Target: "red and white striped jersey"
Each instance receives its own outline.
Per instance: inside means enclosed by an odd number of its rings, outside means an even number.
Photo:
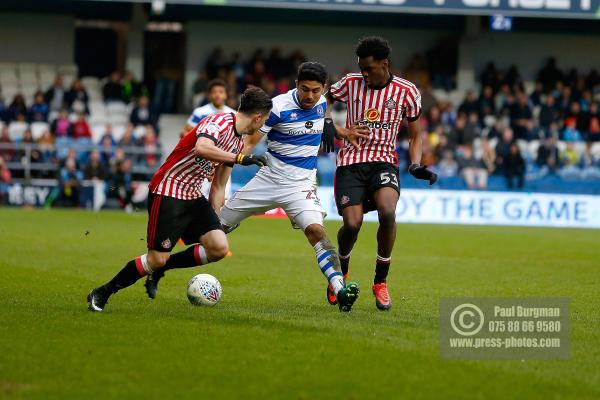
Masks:
[[[196,155],[194,150],[198,137],[207,137],[214,141],[217,147],[227,152],[240,153],[243,148],[243,137],[235,131],[235,113],[222,113],[208,116],[203,119],[181,139],[175,148],[154,175],[149,185],[150,192],[183,200],[190,200],[202,197],[201,186],[205,179],[212,179],[215,169],[218,164],[202,158]]]
[[[350,73],[331,86],[329,93],[334,99],[345,103],[347,107],[347,114],[346,127],[348,128],[356,124],[367,126],[370,130],[370,139],[359,139],[360,150],[355,149],[347,140],[338,154],[337,161],[337,166],[344,166],[358,163],[373,162],[387,162],[397,165],[396,142],[404,118],[410,121],[417,120],[421,113],[421,97],[420,93],[414,84],[393,75],[386,86],[376,89],[369,88],[360,73]]]

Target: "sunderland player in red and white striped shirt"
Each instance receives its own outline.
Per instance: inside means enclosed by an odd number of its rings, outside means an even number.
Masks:
[[[133,284],[145,275],[163,274],[166,269],[187,268],[220,260],[228,253],[228,242],[215,210],[223,204],[225,185],[230,175],[233,164],[265,166],[267,157],[242,154],[244,135],[254,135],[268,118],[273,103],[264,91],[258,88],[249,88],[242,94],[239,110],[235,113],[216,114],[206,117],[183,137],[164,163],[154,175],[149,186],[148,208],[149,216],[147,235],[148,252],[132,260],[109,282],[92,290],[88,296],[89,310],[102,311],[111,295]],[[201,186],[204,180],[214,178],[208,201],[201,193]],[[195,244],[187,249],[171,256],[170,252],[180,238],[187,244]],[[156,294],[149,292],[151,299]]]
[[[408,171],[417,178],[427,180],[432,184],[437,180],[437,176],[420,164],[422,153],[422,145],[418,120],[421,113],[421,96],[415,85],[390,73],[389,57],[391,50],[387,41],[379,37],[366,37],[359,40],[356,50],[360,74],[349,74],[331,86],[328,95],[329,102],[340,101],[347,105],[346,127],[334,127],[330,119],[325,122],[329,137],[337,131],[338,138],[344,138],[344,144],[338,154],[334,187],[336,204],[343,219],[343,225],[338,233],[339,251],[343,275],[347,276],[351,252],[361,227],[364,213],[377,209],[380,223],[377,234],[378,246],[373,290],[378,310],[387,310],[391,308],[391,301],[386,282],[396,235],[395,210],[400,195],[398,164],[396,149],[397,137],[403,123],[407,120],[410,139],[409,154],[412,161]],[[328,298],[331,304],[335,302],[335,298],[328,289]]]

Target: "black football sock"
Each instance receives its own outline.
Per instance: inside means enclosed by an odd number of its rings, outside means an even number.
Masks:
[[[116,293],[117,291],[132,285],[146,273],[143,269],[136,266],[136,260],[130,260],[123,269],[114,276],[115,277],[103,286],[105,290],[112,294]]]
[[[350,254],[346,255],[348,256],[344,256],[340,255],[339,258],[341,267],[341,271],[344,277],[348,276],[350,258]]]
[[[205,249],[200,245],[194,245],[181,252],[171,255],[169,259],[163,268],[156,271],[164,273],[164,272],[171,269],[188,268],[206,264],[210,262],[207,257]]]
[[[389,270],[391,258],[385,258],[378,255],[377,258],[375,272],[374,284],[382,283],[386,282],[386,280]]]

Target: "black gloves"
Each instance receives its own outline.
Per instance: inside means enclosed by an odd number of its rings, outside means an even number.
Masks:
[[[429,170],[426,166],[422,166],[419,164],[411,164],[408,169],[409,173],[415,177],[415,178],[429,181],[429,184],[432,185],[437,181],[438,177],[435,173]]]
[[[235,163],[243,166],[256,165],[262,167],[267,165],[267,159],[265,155],[258,155],[254,154],[246,155],[240,153],[236,157]]]
[[[322,147],[323,151],[329,153],[334,151],[334,139],[336,135],[336,130],[332,118],[325,118],[323,131],[321,139]]]

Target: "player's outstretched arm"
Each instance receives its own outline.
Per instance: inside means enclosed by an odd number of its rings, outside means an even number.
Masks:
[[[420,126],[417,118],[416,120],[408,122],[409,144],[409,154],[411,162],[408,170],[415,178],[429,181],[430,185],[434,184],[438,179],[437,175],[431,171],[425,166],[420,164],[422,156],[422,146],[423,148]]]
[[[220,214],[220,208],[224,205],[225,195],[225,189],[228,181],[231,174],[232,168],[231,166],[225,164],[221,164],[216,168],[214,177],[211,186],[209,194],[209,201],[211,205],[217,214]]]

